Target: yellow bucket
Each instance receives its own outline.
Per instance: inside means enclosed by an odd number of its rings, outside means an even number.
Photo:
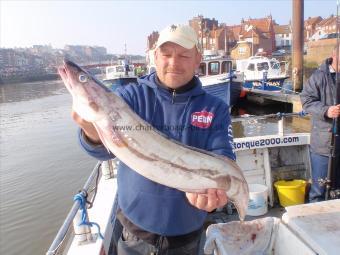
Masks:
[[[274,185],[277,190],[279,198],[280,204],[284,207],[293,205],[302,204],[304,203],[305,199],[306,181],[302,180],[295,180],[289,181],[282,180],[274,182]]]

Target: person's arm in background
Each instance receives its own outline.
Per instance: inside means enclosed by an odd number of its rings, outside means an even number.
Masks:
[[[300,95],[300,97],[303,109],[308,113],[313,115],[321,120],[326,120],[326,118],[335,118],[339,116],[340,110],[340,105],[328,106],[321,102],[321,98],[320,83],[322,82],[321,77],[318,76],[319,72],[317,71],[312,74],[312,75],[308,80],[306,84],[304,85],[303,90]]]
[[[222,105],[217,113],[216,111],[215,118],[211,128],[212,128],[212,132],[208,140],[207,150],[220,155],[226,156],[233,160],[237,159],[236,158],[233,149],[233,139],[231,123],[228,106],[226,105]],[[190,204],[200,209],[210,212],[217,208],[223,207],[228,201],[225,190],[221,189],[208,189],[206,194],[191,193],[187,192],[186,196]]]

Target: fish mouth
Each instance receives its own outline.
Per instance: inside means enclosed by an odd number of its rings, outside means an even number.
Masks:
[[[59,68],[58,66],[58,72],[61,78],[65,85],[68,89],[72,89],[72,86],[70,82],[69,81],[69,80],[66,68],[68,68],[64,66],[60,66]]]
[[[62,66],[58,68],[58,71],[61,77],[65,84],[66,85],[71,89],[72,89],[72,84],[71,80],[75,80],[79,79],[79,75],[82,73],[88,74],[85,70],[76,64],[72,61],[66,58],[64,58]]]
[[[66,86],[70,91],[73,89],[72,82],[71,82],[74,78],[78,76],[79,73],[84,72],[85,72],[82,68],[70,60],[66,58],[64,58],[62,66],[58,67],[58,72],[62,80]]]

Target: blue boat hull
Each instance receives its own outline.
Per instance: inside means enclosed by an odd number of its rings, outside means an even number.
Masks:
[[[236,103],[240,96],[241,90],[241,84],[237,82],[232,82],[231,87],[229,81],[226,82],[221,83],[205,86],[203,86],[203,89],[208,93],[217,97],[221,99],[231,107],[236,104]]]
[[[245,80],[243,84],[243,87],[249,89],[257,89],[271,91],[281,91],[282,89],[283,84],[286,77],[282,78],[274,79],[271,79],[266,81],[258,80]]]

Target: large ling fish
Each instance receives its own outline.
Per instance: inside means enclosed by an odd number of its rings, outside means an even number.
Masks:
[[[266,255],[273,254],[273,248],[280,222],[280,218],[270,217],[267,217],[241,223],[238,221],[234,221],[226,223],[211,224],[207,229],[206,234],[206,241],[204,247],[205,254],[224,255]]]
[[[241,170],[236,163],[228,158],[181,144],[167,138],[133,112],[123,99],[113,93],[98,80],[73,62],[64,59],[64,65],[59,68],[59,74],[73,98],[73,109],[84,119],[94,124],[104,146],[129,167],[145,177],[155,182],[187,192],[203,192],[209,188],[216,188],[225,190],[229,200],[233,202],[242,221],[245,216],[248,203],[248,185]]]

